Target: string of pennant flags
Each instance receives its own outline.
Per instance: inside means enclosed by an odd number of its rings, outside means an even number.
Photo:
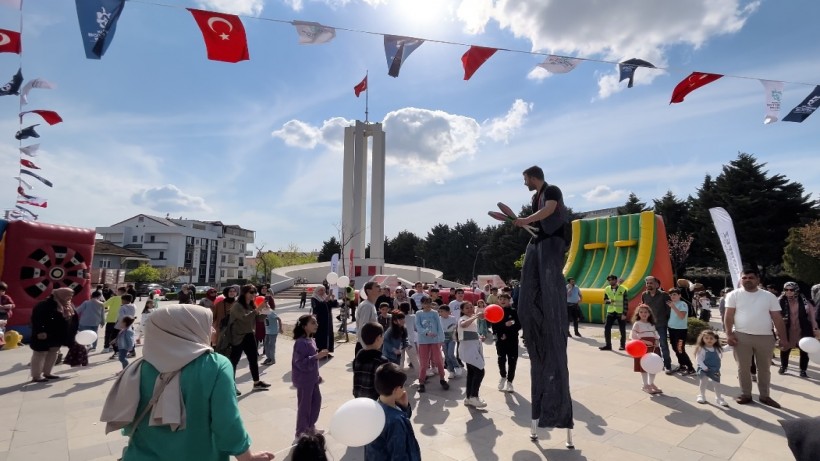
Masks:
[[[23,145],[28,139],[41,137],[37,131],[41,123],[24,126],[24,118],[29,114],[38,116],[49,125],[55,125],[63,121],[59,114],[52,110],[37,109],[24,111],[22,107],[29,103],[28,95],[32,89],[52,89],[56,87],[50,81],[38,78],[27,81],[24,86],[22,42],[23,21],[22,16],[22,0],[0,0],[0,6],[7,6],[18,10],[20,16],[19,31],[0,29],[0,53],[13,53],[18,55],[18,69],[9,82],[0,87],[0,96],[19,95],[18,113],[19,127],[14,137],[18,141],[19,157],[18,175],[14,177],[18,182],[16,199],[14,208],[7,210],[7,218],[11,220],[37,220],[40,216],[32,211],[29,206],[45,208],[49,205],[47,199],[34,194],[35,184],[51,188],[53,184],[50,180],[33,170],[42,170],[34,161],[40,148],[40,144]]]
[[[389,77],[398,78],[401,69],[411,54],[426,42],[468,47],[461,59],[465,80],[469,80],[498,51],[545,57],[537,66],[553,74],[567,74],[584,62],[618,65],[620,82],[626,80],[628,88],[632,88],[636,71],[643,69],[672,70],[656,66],[645,60],[634,58],[619,62],[496,47],[488,47],[441,40],[403,36],[325,25],[315,22],[244,16],[184,7],[145,0],[127,0],[133,3],[188,10],[202,33],[208,60],[235,63],[250,60],[250,52],[242,18],[290,25],[296,30],[299,45],[318,45],[330,42],[336,38],[337,31],[382,36]],[[21,154],[17,206],[12,212],[19,217],[24,214],[31,220],[37,216],[18,204],[47,207],[47,200],[25,193],[34,187],[22,177],[31,177],[51,188],[53,183],[29,170],[40,169],[24,156],[34,157],[40,145],[21,146],[23,140],[40,135],[34,130],[39,124],[23,127],[23,116],[30,114],[39,115],[49,126],[63,121],[55,111],[43,110],[22,111],[22,106],[28,103],[27,95],[34,88],[52,89],[55,85],[43,79],[33,79],[23,86],[22,65],[22,14],[23,0],[0,0],[0,5],[16,8],[20,13],[20,31],[0,29],[0,53],[15,53],[21,56],[19,70],[6,85],[0,87],[0,96],[20,95],[20,129],[14,137],[21,141],[20,150]],[[694,71],[676,85],[672,92],[670,104],[682,103],[688,94],[722,78],[757,80],[762,84],[765,96],[765,124],[783,121],[802,123],[820,106],[820,85],[798,82]],[[101,59],[114,39],[117,24],[124,11],[126,0],[75,0],[79,24],[86,57],[90,59]],[[811,92],[784,117],[780,118],[782,97],[785,84],[814,86]],[[353,88],[356,97],[367,90],[367,76]]]

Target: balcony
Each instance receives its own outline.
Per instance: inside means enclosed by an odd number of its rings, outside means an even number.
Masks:
[[[154,242],[143,242],[142,247],[143,250],[169,250],[169,242],[160,242],[156,241]]]

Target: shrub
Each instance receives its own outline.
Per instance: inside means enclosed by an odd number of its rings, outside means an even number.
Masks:
[[[172,292],[174,293],[169,292],[164,295],[165,300],[178,300],[178,292]]]
[[[687,321],[688,325],[687,340],[687,344],[694,345],[698,337],[703,330],[706,330],[711,328],[710,324],[699,319],[694,317],[689,317]]]

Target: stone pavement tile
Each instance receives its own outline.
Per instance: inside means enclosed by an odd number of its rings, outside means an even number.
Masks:
[[[5,461],[32,461],[36,460],[59,461],[70,461],[65,437],[60,439],[48,441],[42,443],[38,443],[22,446],[18,448],[13,447]]]
[[[787,452],[784,450],[789,450],[787,441],[783,433],[774,434],[760,429],[755,429],[744,442],[738,451],[745,450],[751,450],[774,457],[782,456]]]
[[[782,452],[776,455],[773,455],[769,453],[757,451],[749,448],[741,447],[730,460],[733,461],[787,461],[794,460],[794,457],[788,449],[786,452]]]
[[[682,441],[678,446],[705,454],[725,459],[731,458],[737,450],[744,442],[751,432],[751,430],[733,433],[708,424],[702,424],[694,430],[691,435]]]
[[[65,445],[67,437],[64,421],[59,420],[56,422],[53,421],[48,424],[42,424],[36,427],[23,430],[16,430],[10,444],[10,451],[15,451],[21,448],[31,445],[36,445],[59,440]]]
[[[70,461],[86,461],[101,458],[105,458],[112,461],[119,458],[120,453],[115,454],[111,453],[109,445],[106,443],[98,443],[96,444],[74,449],[69,447],[69,455]]]
[[[619,447],[629,451],[653,458],[661,459],[665,461],[694,461],[699,459],[702,455],[702,453],[692,451],[672,445],[666,443],[640,433],[634,434],[622,434],[611,439],[608,443],[608,445]]]

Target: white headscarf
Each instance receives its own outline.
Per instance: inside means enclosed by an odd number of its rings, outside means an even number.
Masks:
[[[132,362],[118,377],[108,395],[101,416],[101,421],[106,422],[106,433],[120,429],[134,422],[139,401],[140,373],[142,359],[148,362],[160,372],[155,383],[151,401],[155,403],[150,413],[150,426],[169,425],[172,431],[186,428],[186,415],[184,402],[181,396],[179,374],[182,368],[203,354],[214,352],[210,345],[212,318],[211,311],[195,305],[181,304],[164,306],[153,311],[148,322],[144,325],[146,342],[143,351],[143,358]]]
[[[327,295],[327,290],[323,287],[325,286],[317,286],[313,291],[313,293],[312,298],[317,300],[319,302],[325,302],[326,300],[325,296]],[[320,290],[325,294],[321,296],[319,294]]]

